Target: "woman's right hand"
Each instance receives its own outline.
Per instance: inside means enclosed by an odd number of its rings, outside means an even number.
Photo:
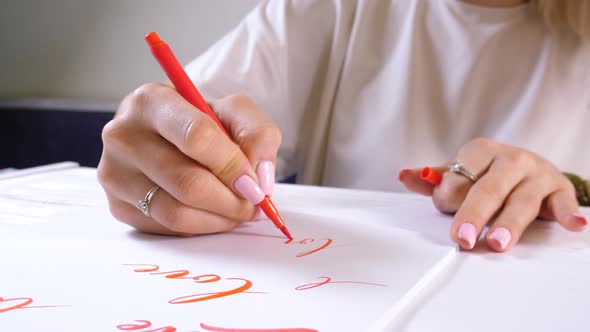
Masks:
[[[115,218],[144,232],[173,235],[193,235],[229,231],[245,221],[260,219],[261,213],[254,205],[261,196],[273,194],[276,155],[281,141],[281,133],[277,126],[269,120],[250,98],[241,96],[232,96],[211,102],[212,108],[233,139],[228,138],[217,126],[213,120],[186,101],[171,86],[155,83],[148,83],[127,96],[122,102],[113,120],[106,125],[102,134],[104,149],[98,168],[98,178],[106,193],[111,213]],[[151,218],[143,214],[137,207],[148,191],[156,185],[161,187],[152,198],[149,208]]]

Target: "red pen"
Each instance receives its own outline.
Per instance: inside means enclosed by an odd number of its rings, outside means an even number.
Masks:
[[[442,176],[440,172],[433,168],[427,167],[426,167],[421,170],[420,175],[421,179],[422,179],[436,186],[440,184],[442,180]]]
[[[163,41],[159,37],[155,32],[150,32],[145,38],[150,48],[153,55],[159,63],[164,71],[175,87],[178,93],[191,104],[214,120],[223,132],[231,139],[231,137],[217,118],[207,102],[206,102],[188,76],[176,58],[169,46]],[[277,228],[279,228],[288,239],[293,239],[286,227],[278,211],[269,196],[265,196],[260,202],[253,203],[260,207]]]

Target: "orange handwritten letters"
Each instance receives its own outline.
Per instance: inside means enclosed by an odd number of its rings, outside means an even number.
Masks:
[[[18,309],[46,308],[55,307],[66,307],[63,305],[59,305],[37,306],[30,306],[33,302],[32,298],[25,297],[19,298],[6,298],[0,297],[0,314],[3,313]]]
[[[200,323],[200,327],[207,331],[222,332],[319,332],[315,329],[301,328],[284,328],[262,329],[251,329],[229,328],[216,327]]]
[[[303,245],[305,246],[309,244],[317,245],[317,247],[307,251],[301,252],[295,256],[299,258],[314,254],[323,250],[329,247],[333,242],[333,240],[329,238],[323,238],[317,239],[311,238],[307,238],[302,240],[297,241],[291,240],[287,240],[284,244],[291,245]]]
[[[23,308],[32,303],[34,301],[30,298],[11,298],[7,299],[0,297],[0,313],[2,313],[17,309]]]
[[[323,276],[318,278],[323,279],[325,279],[323,281],[312,283],[301,285],[295,288],[297,290],[306,290],[322,286],[328,284],[354,284],[369,285],[374,286],[387,287],[386,285],[373,283],[354,281],[333,281],[332,278]]]
[[[229,328],[217,327],[201,323],[200,326],[204,331],[221,332],[319,332],[315,329],[301,328],[285,328],[263,329],[251,329]],[[147,320],[135,320],[134,323],[128,324],[122,324],[117,326],[117,329],[124,331],[154,332],[176,332],[177,328],[170,326],[166,326],[158,328],[152,329],[147,329],[152,327],[152,323]],[[198,331],[189,331],[192,332],[200,332]]]
[[[147,330],[147,328],[151,327],[152,323],[147,320],[135,320],[136,323],[127,324],[123,324],[117,325],[117,329],[123,331],[130,331],[153,332],[174,332],[178,330],[174,327],[170,326],[160,327],[162,328],[151,329]]]
[[[143,273],[147,273],[151,275],[163,275],[169,279],[180,279],[191,280],[198,284],[210,283],[224,281],[229,281],[237,286],[226,291],[202,293],[179,297],[168,301],[171,304],[182,304],[206,301],[220,298],[242,293],[252,293],[265,294],[262,292],[247,292],[254,285],[250,280],[243,278],[221,278],[221,276],[214,274],[206,274],[194,276],[189,276],[190,271],[186,270],[160,271],[160,267],[158,265],[150,264],[123,264],[127,266],[144,267],[133,270],[134,272]]]

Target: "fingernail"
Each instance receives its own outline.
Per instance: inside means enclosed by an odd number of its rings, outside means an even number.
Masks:
[[[511,239],[511,234],[509,230],[507,228],[503,227],[499,227],[494,230],[489,237],[489,241],[494,241],[500,249],[504,250],[510,241]]]
[[[458,238],[466,242],[468,246],[468,249],[472,249],[474,247],[476,240],[477,235],[477,231],[474,225],[470,223],[463,223],[460,227],[458,231]]]
[[[403,182],[403,178],[408,171],[410,171],[410,169],[402,169],[398,174],[398,181]]]
[[[246,199],[253,204],[257,204],[261,202],[265,198],[265,194],[262,190],[250,176],[246,175],[243,175],[235,180],[234,185],[235,189]]]
[[[256,210],[255,214],[252,219],[251,221],[259,221],[267,219],[267,217],[263,211],[260,207],[257,207]]]
[[[270,161],[263,161],[258,164],[257,169],[257,175],[259,180],[259,184],[264,193],[268,196],[272,196],[274,191],[275,177],[275,170],[274,163]]]
[[[585,216],[579,213],[574,213],[570,215],[570,220],[571,220],[578,225],[582,227],[584,227],[588,225],[588,221]]]

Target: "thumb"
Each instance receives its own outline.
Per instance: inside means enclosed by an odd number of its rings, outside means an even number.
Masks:
[[[442,175],[446,169],[445,167],[423,167],[425,168],[404,169],[399,172],[398,176],[398,180],[403,183],[406,189],[420,194],[429,196],[433,194],[434,187],[438,185],[442,180]]]
[[[552,193],[546,198],[539,214],[542,218],[549,219],[554,219],[564,227],[565,229],[578,232],[584,230],[588,223],[587,218],[579,212],[579,206],[574,191],[561,189]]]
[[[211,106],[221,122],[230,134],[235,142],[245,154],[256,171],[259,185],[267,196],[271,196],[274,190],[276,158],[281,141],[281,131],[257,106],[255,102],[250,98],[245,96],[230,96],[213,102],[212,101]]]

